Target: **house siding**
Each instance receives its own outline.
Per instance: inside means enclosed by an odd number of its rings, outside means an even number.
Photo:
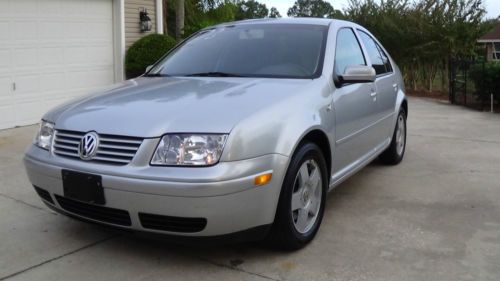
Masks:
[[[492,45],[491,43],[487,43],[486,46],[486,57],[488,62],[491,62],[493,59],[493,50]]]
[[[125,0],[124,3],[125,25],[125,48],[127,49],[135,42],[141,38],[145,36],[156,32],[156,7],[155,0]],[[141,8],[146,8],[151,19],[152,25],[152,30],[148,32],[140,32],[140,22],[139,13]]]

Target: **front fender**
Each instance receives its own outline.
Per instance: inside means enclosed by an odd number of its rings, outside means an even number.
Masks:
[[[257,112],[250,117],[240,122],[232,130],[226,144],[225,149],[221,157],[221,161],[233,161],[251,158],[274,153],[280,154],[288,157],[292,155],[296,147],[302,138],[309,132],[316,129],[321,130],[327,134],[329,138],[333,137],[334,120],[332,111],[326,110],[331,101],[331,97],[326,90],[318,89],[316,91],[312,90],[292,97],[285,102]]]

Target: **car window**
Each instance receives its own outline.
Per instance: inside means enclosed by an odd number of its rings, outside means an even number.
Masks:
[[[390,63],[390,61],[388,57],[379,44],[376,44],[378,49],[380,53],[385,66],[387,72],[393,72],[392,67]]]
[[[336,42],[335,59],[334,63],[335,67],[335,72],[337,75],[341,75],[345,72],[345,68],[350,65],[366,65],[366,61],[365,59],[359,43],[352,29],[350,28],[343,28],[338,31]]]
[[[378,47],[376,42],[366,33],[362,31],[358,30],[362,41],[365,47],[372,64],[372,66],[375,70],[377,75],[383,74],[389,72],[386,68],[383,57],[379,51],[379,47]]]
[[[176,76],[190,76],[229,75],[249,77],[298,78],[313,78],[321,76],[328,27],[317,25],[283,24],[262,25],[257,24],[216,27],[202,31],[190,38],[156,65],[149,74]]]

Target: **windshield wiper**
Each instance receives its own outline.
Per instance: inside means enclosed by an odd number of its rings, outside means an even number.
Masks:
[[[142,76],[144,77],[169,77],[171,76],[167,74],[157,73],[152,73],[150,74],[146,74]]]
[[[186,76],[191,76],[208,77],[246,77],[243,75],[231,73],[221,72],[203,72],[199,73],[196,73],[183,75]]]

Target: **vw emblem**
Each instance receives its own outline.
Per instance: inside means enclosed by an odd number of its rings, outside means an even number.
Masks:
[[[89,132],[83,136],[81,140],[78,149],[79,147],[79,155],[81,159],[86,160],[91,160],[95,155],[97,151],[97,148],[99,144],[99,139],[97,133],[93,132]]]

